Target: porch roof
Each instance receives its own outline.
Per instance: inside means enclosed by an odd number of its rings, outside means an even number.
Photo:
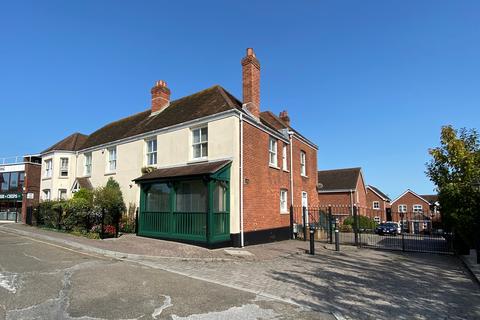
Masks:
[[[222,161],[217,161],[200,163],[166,168],[161,168],[145,174],[140,177],[133,180],[136,183],[144,181],[188,176],[195,176],[215,173],[230,163],[231,163],[231,160],[220,160]]]

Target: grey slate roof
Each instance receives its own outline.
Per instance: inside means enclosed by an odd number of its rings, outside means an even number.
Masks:
[[[47,149],[41,152],[42,154],[45,153],[52,151],[76,151],[80,149],[87,139],[88,136],[77,132],[67,137],[53,145]]]
[[[382,197],[386,200],[389,201],[391,200],[388,196],[379,189],[378,188],[371,185],[368,185],[367,188],[369,188],[373,190]]]
[[[318,171],[319,192],[325,191],[340,190],[352,190],[356,189],[356,185],[358,180],[360,176],[361,168],[357,167],[358,168],[348,168],[342,169],[326,170]]]

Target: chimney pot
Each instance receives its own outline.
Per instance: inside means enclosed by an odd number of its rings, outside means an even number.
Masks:
[[[260,63],[256,57],[253,48],[247,48],[246,52],[246,56],[241,60],[242,68],[242,76],[243,98],[243,102],[248,110],[252,115],[258,119],[260,115]]]
[[[163,80],[159,80],[157,81],[156,81],[154,86],[151,90],[152,99],[151,106],[151,112],[154,113],[160,112],[164,110],[165,108],[169,106],[170,100],[170,90],[167,86],[167,83]]]

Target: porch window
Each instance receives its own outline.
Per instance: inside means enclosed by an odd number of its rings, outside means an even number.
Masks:
[[[207,187],[202,180],[193,180],[191,181],[185,181],[179,183],[176,195],[176,212],[207,212]]]
[[[228,210],[227,207],[227,188],[226,183],[222,182],[217,182],[215,184],[213,196],[213,208],[214,212],[225,212]]]
[[[60,158],[60,177],[68,177],[68,158]]]
[[[208,155],[208,130],[207,126],[202,128],[192,129],[192,141],[193,141],[192,145],[193,159],[199,159],[206,158]]]
[[[170,211],[170,188],[167,183],[158,183],[152,185],[146,194],[146,211],[153,212],[166,212]]]

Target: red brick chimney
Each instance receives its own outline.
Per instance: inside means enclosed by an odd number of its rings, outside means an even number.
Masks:
[[[288,112],[285,110],[279,113],[279,118],[288,126],[290,126],[290,119],[288,115]]]
[[[260,63],[256,57],[253,48],[247,48],[246,56],[241,60],[242,68],[243,94],[243,102],[246,106],[247,110],[249,110],[255,117],[259,118],[260,112]]]
[[[151,112],[153,113],[160,112],[169,106],[170,100],[170,89],[167,87],[167,83],[162,80],[158,80],[160,81],[156,81],[155,86],[151,89],[152,99]]]

